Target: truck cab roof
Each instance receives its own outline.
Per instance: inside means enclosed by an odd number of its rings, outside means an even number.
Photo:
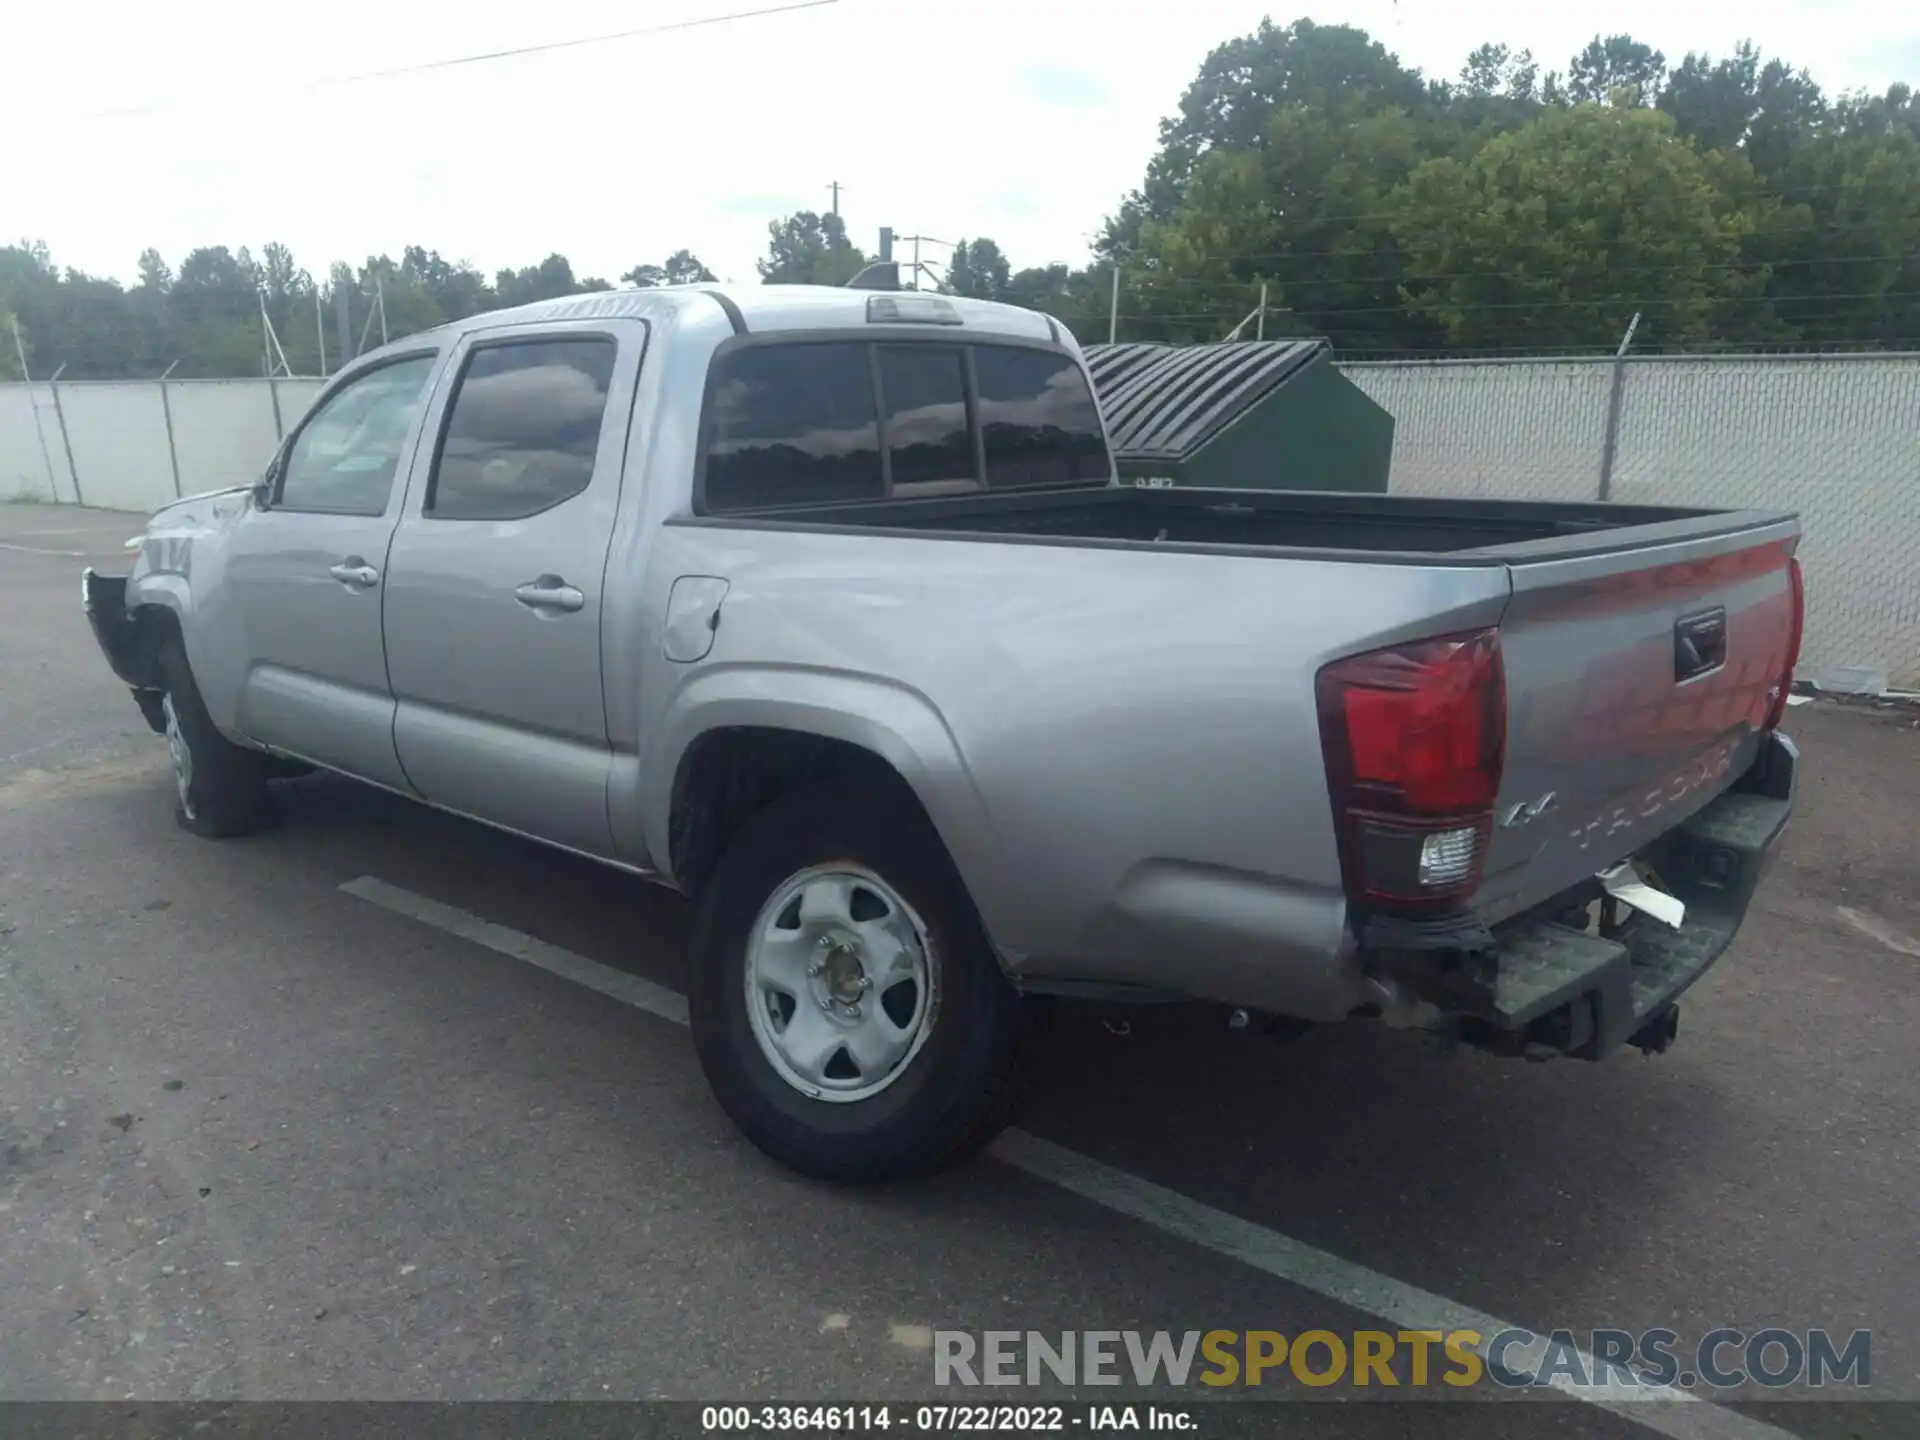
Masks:
[[[434,333],[451,338],[475,329],[544,321],[666,317],[698,310],[725,315],[738,333],[867,329],[867,325],[917,325],[914,307],[929,304],[945,314],[936,323],[963,335],[969,331],[1055,342],[1078,353],[1071,332],[1043,314],[996,302],[921,292],[899,292],[802,285],[688,285],[585,293],[477,314],[436,327]],[[889,300],[899,307],[899,316],[883,318]]]

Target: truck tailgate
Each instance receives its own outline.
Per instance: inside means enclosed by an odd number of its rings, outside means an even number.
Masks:
[[[1791,517],[1744,517],[1720,532],[1668,540],[1655,533],[1617,548],[1516,556],[1511,562],[1512,598],[1499,626],[1508,704],[1504,768],[1486,866],[1473,909],[1490,924],[1551,899],[1671,830],[1727,789],[1753,762],[1770,715],[1777,713],[1799,627],[1798,525]]]

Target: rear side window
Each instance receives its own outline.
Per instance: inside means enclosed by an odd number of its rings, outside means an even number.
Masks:
[[[1056,353],[1005,346],[981,345],[973,350],[988,485],[993,489],[1106,481],[1111,477],[1111,465],[1099,416],[1084,374],[1068,357]]]
[[[496,520],[523,518],[551,509],[585,490],[591,481],[616,353],[615,342],[603,336],[517,342],[476,349],[469,359],[453,398],[424,513],[433,519]]]
[[[884,492],[873,381],[865,344],[828,343],[747,347],[730,352],[716,361],[709,401],[709,436],[705,489],[706,507],[715,512],[877,498]]]

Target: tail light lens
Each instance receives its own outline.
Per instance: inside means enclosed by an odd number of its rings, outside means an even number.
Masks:
[[[1472,893],[1481,879],[1501,777],[1506,707],[1498,630],[1488,629],[1374,651],[1329,664],[1317,675],[1317,700],[1323,745],[1347,891],[1352,898],[1399,907],[1444,904]]]
[[[1765,721],[1765,728],[1770,730],[1778,727],[1783,720],[1801,648],[1805,613],[1805,591],[1801,566],[1797,557],[1790,557],[1788,562],[1791,599],[1791,617],[1784,666]]]

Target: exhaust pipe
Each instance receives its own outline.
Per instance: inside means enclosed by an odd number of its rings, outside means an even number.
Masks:
[[[1664,1053],[1672,1044],[1677,1036],[1679,1023],[1679,1007],[1676,1003],[1655,1016],[1629,1037],[1628,1043],[1648,1055]]]

